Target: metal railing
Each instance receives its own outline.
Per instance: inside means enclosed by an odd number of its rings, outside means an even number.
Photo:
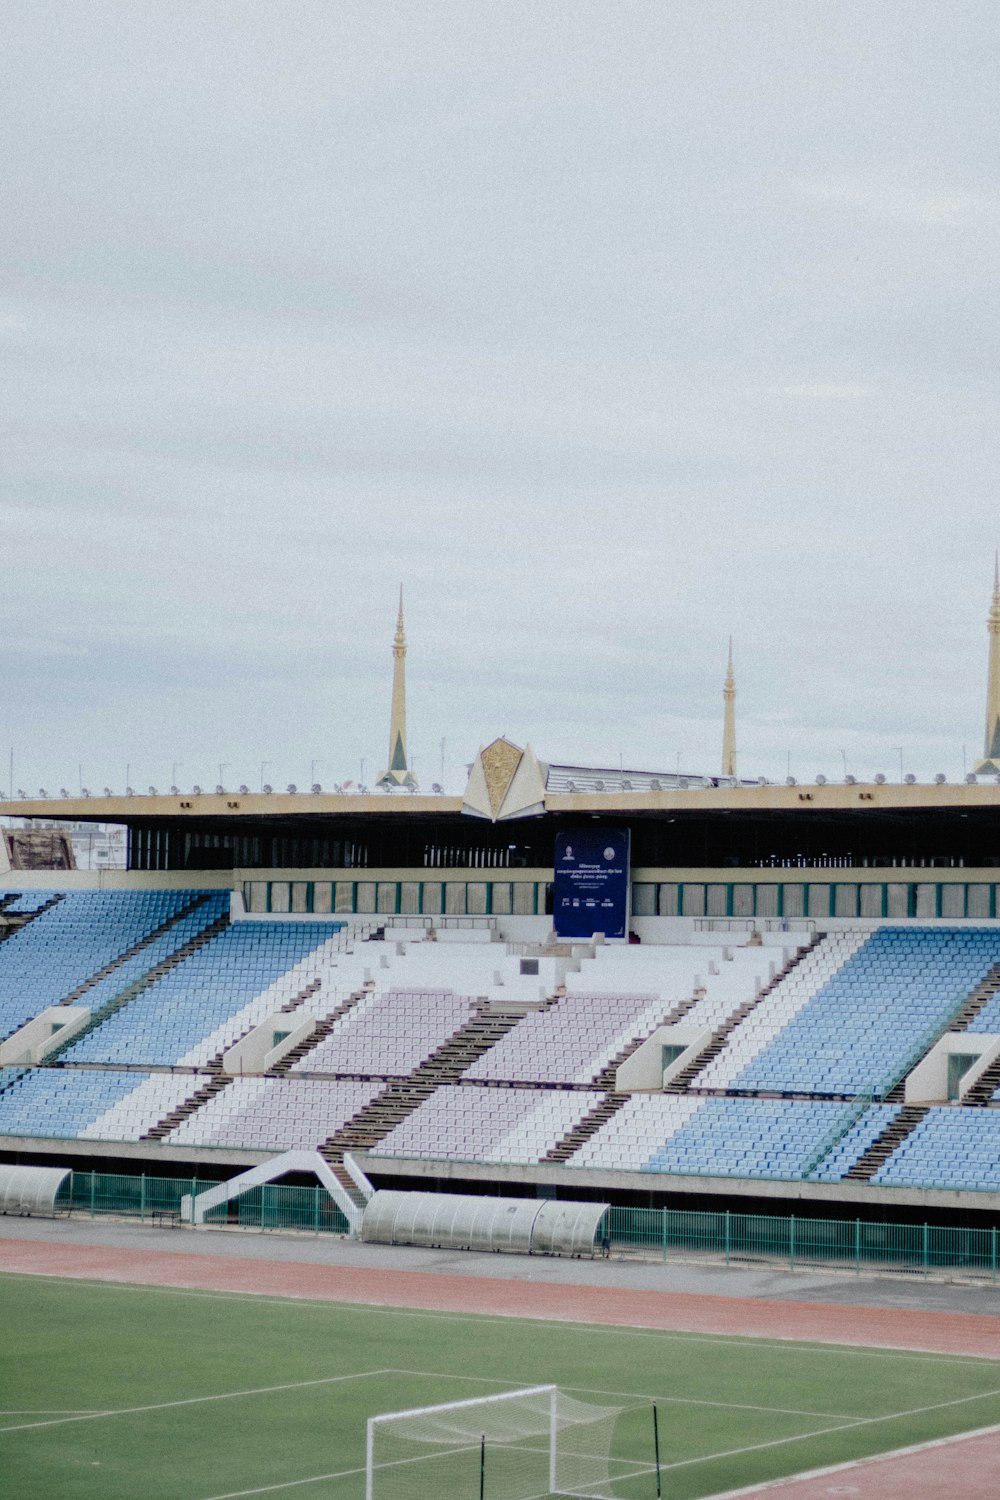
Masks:
[[[606,1248],[610,1257],[668,1261],[715,1260],[730,1266],[759,1264],[775,1269],[808,1268],[918,1275],[956,1275],[997,1285],[1000,1268],[1000,1232],[997,1227],[974,1228],[875,1221],[614,1206],[608,1212]],[[71,1195],[58,1206],[79,1217],[125,1217],[151,1224],[181,1224],[181,1200],[216,1185],[206,1180],[83,1172],[73,1173]],[[347,1221],[323,1187],[264,1184],[209,1212],[206,1222],[217,1228],[228,1226],[245,1230],[348,1234]]]

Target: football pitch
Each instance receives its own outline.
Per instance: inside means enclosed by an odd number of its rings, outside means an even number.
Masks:
[[[0,1274],[0,1483],[4,1494],[27,1500],[215,1500],[262,1495],[305,1500],[361,1500],[364,1494],[365,1422],[373,1414],[552,1383],[584,1402],[625,1408],[614,1435],[622,1500],[651,1500],[655,1493],[651,1405],[658,1406],[662,1492],[666,1500],[685,1500],[1000,1423],[1000,1363],[977,1358],[365,1306]],[[468,1500],[479,1496],[477,1469]]]

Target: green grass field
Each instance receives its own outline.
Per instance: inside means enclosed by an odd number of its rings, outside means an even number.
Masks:
[[[286,1299],[146,1288],[4,1275],[0,1277],[0,1492],[14,1500],[215,1500],[222,1496],[278,1495],[314,1500],[359,1500],[363,1495],[364,1423],[375,1412],[458,1399],[552,1381],[583,1400],[629,1407],[616,1433],[619,1453],[638,1473],[620,1487],[623,1500],[653,1497],[650,1402],[659,1404],[664,1497],[682,1500],[1000,1422],[1000,1364],[968,1357],[916,1354],[353,1306]]]

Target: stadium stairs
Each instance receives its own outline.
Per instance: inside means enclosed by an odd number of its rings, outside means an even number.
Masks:
[[[1000,963],[998,963],[986,976],[977,988],[973,990],[948,1027],[949,1032],[964,1031],[1000,989]]]
[[[210,941],[229,925],[229,916],[224,914],[213,921],[200,932],[95,1011],[86,1026],[69,1038],[64,1046],[55,1048],[46,1058],[45,1065],[49,1065],[99,1027],[112,1015],[123,1008],[168,972]],[[145,941],[151,941],[171,926],[171,922],[158,929]],[[146,944],[142,943],[120,956],[119,963]],[[69,1004],[72,1000],[68,999],[60,1004]],[[192,908],[184,908],[187,913]]]
[[[542,1160],[551,1163],[564,1163],[612,1117],[632,1095],[611,1091],[546,1153]]]
[[[1000,1056],[984,1072],[977,1081],[970,1087],[961,1100],[961,1105],[976,1107],[990,1106],[994,1101],[994,1095],[1000,1083]]]
[[[62,1005],[71,1005],[84,996],[87,991],[165,934],[180,921],[194,913],[204,900],[204,896],[200,894],[181,909],[80,984],[58,1003]]]
[[[685,1093],[690,1089],[695,1078],[724,1048],[729,1037],[736,1028],[802,961],[826,937],[825,933],[815,932],[807,945],[800,948],[766,986],[740,1006],[716,1031],[703,1049],[668,1085],[666,1093]]]
[[[843,1176],[850,1181],[868,1182],[884,1164],[904,1139],[912,1132],[928,1113],[929,1105],[913,1105],[904,1107]]]
[[[367,1105],[318,1148],[347,1191],[353,1194],[357,1190],[342,1165],[344,1152],[371,1149],[430,1097],[440,1085],[454,1084],[464,1071],[515,1026],[524,1016],[523,1010],[511,1011],[483,1008],[439,1047],[405,1079],[391,1082]]]
[[[223,1089],[234,1081],[229,1075],[216,1074],[209,1082],[197,1090],[140,1137],[142,1141],[160,1141],[172,1130]]]
[[[267,1077],[283,1076],[333,1031],[337,1022],[355,1006],[366,995],[366,990],[362,987],[351,995],[328,1015],[317,1022],[314,1031],[291,1049],[267,1071]],[[282,1007],[282,1011],[292,1011],[319,987],[313,982],[294,1002]]]

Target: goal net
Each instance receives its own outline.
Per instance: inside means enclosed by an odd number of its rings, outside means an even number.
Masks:
[[[616,1423],[624,1408],[596,1406],[581,1402],[548,1385],[485,1397],[373,1416],[367,1423],[366,1500],[489,1500],[545,1500],[551,1496],[593,1497],[597,1500],[614,1500],[612,1445]]]

